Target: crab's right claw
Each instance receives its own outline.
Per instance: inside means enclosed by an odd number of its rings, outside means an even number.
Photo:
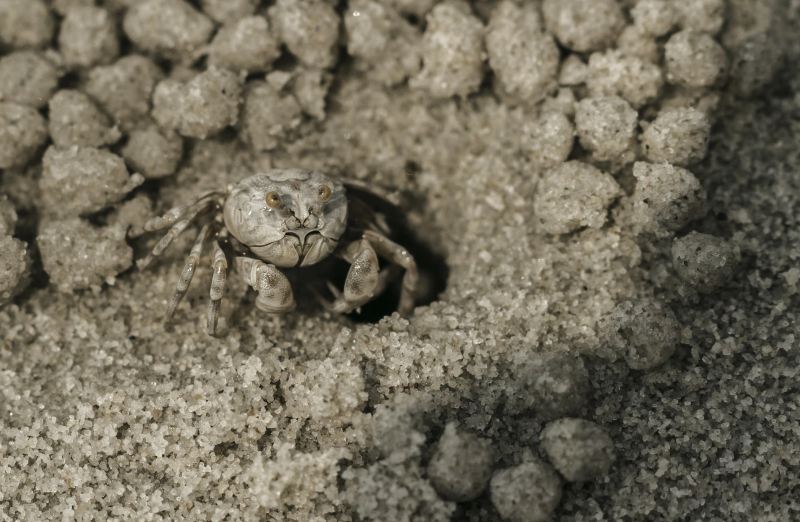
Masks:
[[[275,266],[256,259],[244,257],[237,257],[235,261],[238,269],[242,274],[246,283],[255,289],[259,293],[255,303],[259,310],[269,313],[276,314],[288,312],[295,308],[295,302],[292,287],[287,277]]]

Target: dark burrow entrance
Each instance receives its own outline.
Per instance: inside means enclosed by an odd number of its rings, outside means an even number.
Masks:
[[[435,301],[446,288],[449,275],[449,268],[443,255],[438,252],[411,227],[403,211],[399,208],[374,195],[358,191],[355,195],[349,186],[347,192],[372,208],[379,210],[381,221],[385,223],[390,231],[389,238],[407,249],[415,259],[419,273],[418,290],[415,297],[415,306],[423,306]],[[331,295],[327,288],[328,281],[341,290],[350,267],[349,263],[332,256],[318,265],[290,271],[287,275],[291,279],[299,307],[319,307],[319,294],[329,299]],[[360,323],[374,323],[391,314],[397,310],[401,290],[403,270],[398,270],[397,278],[395,276],[383,293],[364,305],[361,309],[348,315],[351,320]],[[381,257],[379,261],[383,270],[390,265],[390,261]]]

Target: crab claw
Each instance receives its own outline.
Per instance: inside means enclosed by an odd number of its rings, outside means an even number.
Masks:
[[[236,258],[237,269],[243,273],[245,281],[259,293],[255,304],[259,310],[269,313],[283,313],[295,309],[295,302],[292,287],[287,277],[275,266],[256,259],[241,257]]]

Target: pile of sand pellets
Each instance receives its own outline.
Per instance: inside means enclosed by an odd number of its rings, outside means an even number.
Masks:
[[[800,155],[798,5],[794,0],[472,0],[0,0],[0,520],[274,520],[303,521],[790,520],[800,515],[797,398],[798,232]],[[211,260],[201,259],[194,284],[170,325],[163,318],[194,234],[186,233],[146,272],[134,267],[158,238],[131,239],[129,232],[154,215],[269,168],[312,167],[398,192],[414,235],[447,263],[445,292],[404,319],[395,313],[371,323],[308,304],[283,317],[263,314],[240,277],[230,276],[217,338],[206,336],[204,324]]]

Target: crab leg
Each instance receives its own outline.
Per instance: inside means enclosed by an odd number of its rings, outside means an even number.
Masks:
[[[160,256],[179,235],[187,228],[189,224],[199,216],[201,212],[208,209],[208,204],[211,200],[196,203],[192,205],[190,211],[185,213],[184,218],[176,221],[167,232],[156,244],[150,253],[144,258],[137,262],[138,269],[143,270],[152,262],[154,258]],[[161,220],[166,223],[166,217],[160,217],[149,221],[145,225],[146,230],[149,224],[155,220]]]
[[[363,236],[375,249],[379,254],[405,269],[405,271],[402,282],[401,294],[398,306],[398,312],[402,315],[408,315],[413,311],[415,295],[419,277],[417,266],[413,256],[403,247],[384,236],[372,231],[365,231]]]
[[[156,244],[148,255],[137,262],[137,267],[141,270],[146,269],[152,261],[163,253],[166,249],[188,226],[192,221],[189,219],[184,219],[174,224],[168,231]]]
[[[221,192],[210,192],[200,197],[191,204],[174,207],[170,209],[162,215],[149,219],[141,228],[131,229],[128,236],[135,238],[149,232],[153,232],[165,229],[174,225],[180,220],[187,218],[191,220],[204,210],[208,205],[214,201],[212,197],[221,195]]]
[[[213,254],[212,279],[210,289],[210,299],[207,318],[207,331],[209,335],[216,335],[217,326],[220,302],[223,296],[227,277],[228,263],[224,252],[218,240],[213,242]]]
[[[176,288],[175,293],[170,303],[166,317],[169,321],[173,316],[177,307],[186,293],[193,277],[195,270],[202,252],[203,245],[210,235],[210,224],[205,224],[198,235],[186,261],[180,276],[176,284]]]

